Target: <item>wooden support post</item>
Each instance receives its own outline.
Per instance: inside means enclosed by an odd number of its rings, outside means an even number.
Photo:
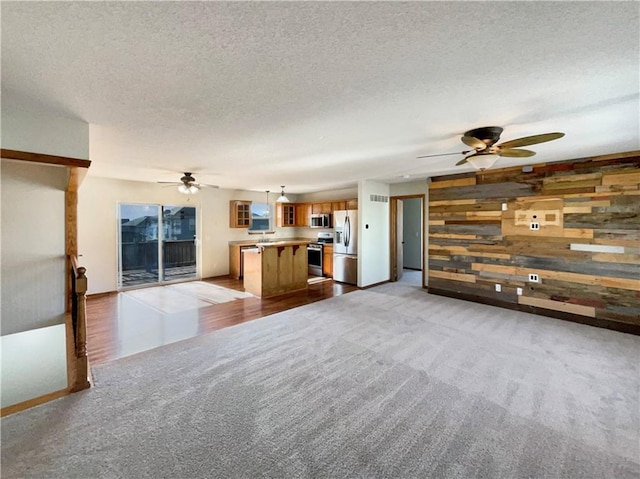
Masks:
[[[74,392],[89,388],[90,384],[88,380],[88,363],[86,347],[86,297],[87,285],[86,268],[82,267],[77,267],[76,288],[75,293],[77,297],[77,322],[75,334],[76,368],[76,379],[71,391]]]

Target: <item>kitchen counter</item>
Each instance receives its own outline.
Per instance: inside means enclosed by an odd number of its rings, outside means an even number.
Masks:
[[[264,238],[260,235],[255,235],[255,238],[251,238],[243,240],[228,241],[228,246],[250,246],[260,244],[269,244],[277,242],[285,241],[304,242],[315,242],[318,240],[315,238],[299,237],[285,237],[281,238],[277,237],[271,238]]]
[[[313,241],[306,240],[290,240],[256,244],[258,249],[244,250],[244,290],[261,298],[276,296],[295,291],[306,290],[308,286],[308,273],[307,244]]]
[[[305,239],[303,240],[284,240],[264,242],[260,242],[256,243],[256,246],[261,247],[289,246],[292,245],[306,245],[310,243],[314,242],[314,240]]]

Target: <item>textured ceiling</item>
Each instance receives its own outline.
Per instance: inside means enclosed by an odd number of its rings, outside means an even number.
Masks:
[[[21,102],[90,123],[91,175],[152,181],[175,180],[185,171],[193,171],[198,181],[247,190],[277,190],[283,183],[291,194],[353,186],[360,178],[395,182],[470,170],[452,165],[463,156],[416,159],[418,155],[463,151],[460,135],[470,128],[493,125],[505,127],[501,140],[555,131],[566,132],[564,139],[529,147],[539,153],[528,162],[544,162],[639,149],[640,4],[631,2],[39,2],[2,2],[2,93]],[[524,164],[526,160],[502,158],[496,166]]]

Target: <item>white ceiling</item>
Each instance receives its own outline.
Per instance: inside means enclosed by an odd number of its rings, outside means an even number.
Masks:
[[[353,186],[360,178],[396,182],[470,170],[453,166],[462,155],[416,160],[418,155],[463,151],[460,135],[470,128],[494,125],[505,127],[501,140],[556,131],[567,133],[563,139],[530,147],[539,154],[530,160],[502,158],[496,166],[554,161],[639,149],[640,4],[631,2],[107,2],[2,2],[2,94],[29,104],[90,123],[91,175],[149,181],[176,180],[184,170],[193,172],[198,181],[236,189],[277,190],[283,183],[291,194]]]

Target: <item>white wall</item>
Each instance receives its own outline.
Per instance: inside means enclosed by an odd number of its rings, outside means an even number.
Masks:
[[[11,334],[64,322],[65,304],[65,191],[68,173],[66,168],[62,167],[2,159],[1,164],[1,215],[2,221],[1,244],[1,335]]]
[[[36,110],[25,109],[3,91],[2,98],[2,148],[14,150],[84,159],[89,159],[89,124],[81,120],[67,118]]]
[[[408,198],[402,200],[403,204],[403,238],[404,242],[403,249],[403,259],[405,268],[422,269],[422,238],[423,234],[422,227],[422,198]]]
[[[13,334],[3,335],[0,339],[0,371],[2,379],[0,387],[0,408],[12,405],[56,391],[64,390],[67,386],[65,324],[60,324]]]
[[[301,203],[306,202],[308,203],[313,202],[321,202],[335,200],[354,199],[358,197],[358,188],[356,187],[341,189],[319,192],[301,194],[297,195],[296,201]]]
[[[67,274],[65,264],[65,193],[68,175],[68,168],[2,159],[1,164],[1,200],[1,311],[2,407],[65,388],[67,384],[66,365],[65,314],[65,287]],[[2,97],[2,148],[14,150],[84,159],[89,159],[89,128],[87,123],[77,119],[65,118],[44,111],[24,108],[4,91]]]
[[[178,193],[176,188],[145,182],[127,181],[92,177],[90,172],[83,182],[79,191],[78,222],[80,263],[87,268],[88,294],[115,291],[117,287],[117,203],[141,203],[194,206],[198,209],[197,231],[200,274],[203,278],[229,274],[228,241],[245,240],[257,237],[248,233],[246,228],[229,228],[230,200],[248,200],[258,203],[266,203],[266,193],[240,190],[230,190],[207,188],[192,196],[186,196]],[[299,235],[299,228],[275,228],[275,234],[268,237],[293,237]],[[270,192],[269,199],[272,207],[278,195]],[[288,195],[292,201],[298,201],[294,195]]]
[[[358,286],[363,287],[390,280],[390,259],[389,254],[390,232],[389,217],[390,211],[388,202],[374,202],[370,200],[370,195],[380,195],[388,197],[391,189],[388,184],[365,180],[360,180],[358,187],[358,208],[359,212],[358,221],[359,236],[358,241]]]

